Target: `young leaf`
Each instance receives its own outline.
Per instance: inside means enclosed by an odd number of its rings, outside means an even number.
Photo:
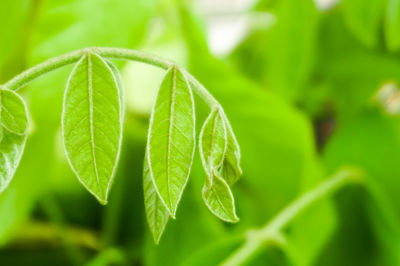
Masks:
[[[3,88],[0,91],[0,119],[1,123],[0,128],[1,133],[0,148],[0,193],[7,187],[13,176],[17,168],[23,153],[26,141],[28,124],[27,109],[24,101],[16,92]]]
[[[220,177],[215,169],[213,169],[211,178],[213,182],[206,181],[203,187],[202,195],[206,205],[212,213],[222,220],[227,222],[234,223],[240,221],[236,214],[234,200],[232,193],[228,185],[225,180]]]
[[[162,201],[169,211],[172,217],[175,217],[178,204],[189,177],[191,167],[195,148],[195,119],[193,95],[190,87],[182,72],[176,67],[171,67],[167,72],[160,87],[150,121],[148,137],[148,159],[149,167],[156,189]]]
[[[241,157],[240,148],[232,129],[232,128],[227,118],[224,113],[223,118],[227,132],[227,146],[224,159],[221,170],[221,175],[230,186],[234,184],[239,179],[242,174],[242,170],[240,166],[240,159]]]
[[[199,145],[200,153],[204,169],[210,177],[213,176],[211,172],[213,168],[218,168],[222,163],[224,158],[227,145],[227,134],[225,124],[222,116],[222,112],[219,108],[215,108],[210,114],[206,120],[202,128],[200,135]]]
[[[108,195],[116,169],[119,157],[122,138],[123,117],[122,112],[122,101],[117,79],[108,64],[99,56],[95,54],[88,54],[81,58],[74,68],[69,78],[64,96],[62,120],[62,129],[65,149],[67,158],[72,169],[84,187],[98,199],[100,203],[106,204]]]
[[[223,172],[231,174],[230,169],[235,170],[236,165],[231,168],[231,162],[236,163],[235,159],[240,159],[236,155],[236,144],[232,130],[228,128],[229,133],[227,134],[227,120],[221,108],[216,108],[210,113],[203,126],[200,134],[199,147],[202,161],[206,174],[205,184],[203,187],[203,200],[212,213],[224,221],[234,223],[238,221],[238,217],[236,216],[233,196],[225,178],[220,176],[220,169],[226,168]],[[229,150],[227,149],[229,140],[231,146]],[[233,181],[234,177],[229,176],[228,178]],[[230,153],[228,157],[226,155],[228,151]],[[230,139],[227,138],[230,133]]]
[[[149,226],[154,238],[155,243],[158,244],[168,222],[170,216],[169,212],[161,201],[157,192],[154,186],[151,175],[148,165],[148,158],[146,153],[143,170],[143,181],[144,195],[145,207],[146,215]]]

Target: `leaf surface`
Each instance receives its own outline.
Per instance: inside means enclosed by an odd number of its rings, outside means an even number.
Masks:
[[[146,215],[149,226],[154,238],[155,243],[158,244],[168,222],[170,216],[169,212],[160,199],[154,186],[151,175],[148,165],[148,158],[146,154],[143,170],[143,178],[144,198]]]
[[[385,32],[386,44],[389,50],[394,51],[398,50],[400,46],[400,0],[388,0],[387,7],[386,6],[385,26],[384,24],[385,28],[384,27]]]
[[[93,194],[102,204],[106,204],[108,195],[116,169],[121,147],[123,122],[121,94],[116,77],[106,61],[96,54],[87,54],[76,65],[69,78],[64,96],[62,122],[64,144],[67,157],[72,168],[79,180],[89,192]]]
[[[172,217],[175,217],[176,210],[189,176],[193,158],[195,146],[195,122],[194,105],[192,92],[182,72],[176,67],[172,67],[167,72],[160,87],[150,121],[148,140],[148,156],[149,168],[157,191],[162,201],[169,211]]]
[[[0,118],[1,124],[0,129],[1,133],[0,146],[0,193],[6,188],[14,175],[23,153],[27,137],[28,119],[26,106],[24,101],[16,92],[3,88],[0,91],[1,106],[0,104]]]
[[[240,148],[232,129],[230,123],[224,113],[224,120],[227,133],[227,145],[225,155],[222,166],[221,171],[221,175],[230,186],[237,182],[242,174],[242,170],[240,165],[240,161],[241,157]]]
[[[236,214],[234,199],[231,191],[228,185],[223,178],[219,176],[215,169],[214,169],[212,173],[212,183],[210,184],[206,180],[202,193],[204,201],[206,205],[212,213],[222,220],[227,222],[234,223],[240,221]]]
[[[199,147],[204,169],[210,177],[211,176],[213,168],[218,168],[223,162],[227,145],[227,134],[225,124],[219,108],[212,111],[204,123],[200,135]]]
[[[206,178],[202,193],[203,199],[206,205],[212,213],[222,220],[233,223],[239,220],[235,212],[234,198],[228,184],[220,174],[220,171],[225,161],[228,141],[227,131],[225,118],[222,109],[216,108],[210,113],[203,126],[200,135],[200,153],[204,169],[206,173]],[[232,154],[228,157],[231,158]]]

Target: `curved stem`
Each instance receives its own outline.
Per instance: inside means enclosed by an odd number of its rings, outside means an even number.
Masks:
[[[332,177],[321,183],[315,188],[307,192],[290,204],[273,219],[262,228],[257,230],[253,230],[248,233],[245,243],[240,247],[229,257],[221,264],[226,266],[237,265],[241,265],[248,261],[252,257],[265,245],[272,244],[282,245],[284,243],[284,239],[282,236],[282,230],[302,212],[315,203],[330,195],[346,185],[350,183],[361,183],[362,179],[362,175],[358,169],[345,169],[340,171]]]
[[[83,56],[88,53],[97,53],[98,55],[112,59],[119,59],[136,61],[152,65],[163,69],[167,69],[173,65],[177,65],[173,62],[145,52],[122,48],[98,47],[91,47],[78,50],[50,59],[31,68],[23,72],[7,82],[4,86],[12,90],[17,90],[25,86],[35,79],[47,73],[62,67],[75,63]],[[219,104],[211,94],[190,74],[186,71],[184,71],[193,90],[208,104],[212,107],[215,106],[219,106]]]

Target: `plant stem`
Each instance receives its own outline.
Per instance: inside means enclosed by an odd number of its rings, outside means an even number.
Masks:
[[[315,188],[305,193],[290,204],[273,219],[263,227],[257,230],[252,230],[248,232],[247,237],[244,244],[240,247],[229,257],[221,264],[225,266],[241,265],[248,261],[252,257],[266,244],[274,244],[281,245],[285,242],[282,236],[282,230],[302,212],[317,202],[325,198],[338,190],[348,184],[361,183],[362,179],[362,175],[359,170],[350,168],[351,169],[343,169],[330,178],[322,182]]]
[[[103,57],[106,57],[112,59],[121,59],[141,62],[161,68],[166,70],[173,65],[177,65],[174,62],[161,58],[149,53],[123,48],[97,47],[91,47],[78,50],[50,59],[44,62],[32,67],[11,79],[4,86],[11,90],[17,90],[25,86],[35,79],[47,73],[62,67],[75,63],[84,55],[90,53],[95,53]],[[219,106],[219,104],[213,96],[190,74],[185,69],[184,71],[190,84],[195,92],[211,107]]]

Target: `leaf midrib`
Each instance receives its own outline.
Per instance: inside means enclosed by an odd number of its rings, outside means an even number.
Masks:
[[[170,156],[171,158],[172,136],[173,125],[174,115],[175,95],[176,85],[176,69],[175,66],[172,70],[171,90],[171,94],[170,101],[171,101],[169,117],[170,117],[169,122],[168,146],[167,155],[167,187],[168,197],[170,205],[171,210],[173,209],[170,189]]]
[[[88,58],[88,87],[89,109],[89,121],[90,135],[90,139],[92,151],[92,158],[94,170],[96,176],[96,180],[97,182],[100,195],[104,196],[103,195],[102,186],[101,188],[99,176],[97,168],[97,163],[95,151],[94,127],[93,124],[93,76],[91,55],[89,53]]]

